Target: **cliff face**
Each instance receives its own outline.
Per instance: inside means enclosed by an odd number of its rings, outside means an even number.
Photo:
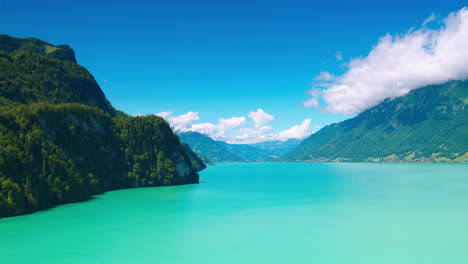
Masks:
[[[66,203],[86,200],[95,194],[122,188],[185,184],[199,182],[197,171],[204,168],[203,162],[185,145],[180,143],[178,136],[174,134],[167,122],[156,116],[130,117],[114,109],[110,104],[90,73],[82,67],[76,64],[73,51],[67,46],[54,46],[36,39],[18,39],[0,34],[0,217],[29,213]]]

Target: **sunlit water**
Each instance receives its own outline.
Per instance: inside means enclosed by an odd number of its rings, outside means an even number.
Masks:
[[[460,164],[356,164],[298,163],[243,163],[211,166],[201,173],[202,184],[170,187],[129,189],[107,193],[87,202],[67,205],[26,216],[0,219],[0,264],[31,263],[95,263],[269,263],[285,263],[394,264],[417,263],[468,264],[468,165]]]

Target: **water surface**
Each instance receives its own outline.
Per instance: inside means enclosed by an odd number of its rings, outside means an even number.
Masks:
[[[302,163],[239,163],[213,165],[201,173],[202,184],[171,187],[143,188],[109,192],[87,202],[66,205],[31,215],[0,219],[0,264],[29,263],[113,263],[269,263],[310,263],[383,264],[387,263],[456,264],[468,264],[468,164],[396,164]]]

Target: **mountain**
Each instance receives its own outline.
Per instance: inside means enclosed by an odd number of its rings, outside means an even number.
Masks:
[[[264,150],[245,144],[232,144],[222,141],[216,141],[206,135],[193,131],[188,131],[184,132],[180,132],[179,135],[181,141],[186,142],[194,151],[196,153],[210,163],[229,162],[263,161],[269,159],[271,155],[270,151]]]
[[[193,183],[198,183],[198,171],[206,166],[186,145],[181,143],[166,121],[156,116],[130,117],[113,108],[91,74],[84,68],[76,63],[73,50],[66,45],[54,46],[37,39],[19,39],[0,34],[0,217],[29,213],[66,203],[82,201],[88,199],[93,195],[111,190],[134,187],[171,185]]]
[[[296,147],[300,144],[302,140],[300,139],[288,139],[290,140],[282,141],[278,140],[274,141],[267,141],[253,144],[249,145],[262,150],[269,151],[270,155],[276,157],[280,157],[287,153]]]
[[[298,147],[286,154],[283,158],[287,160],[358,161],[403,161],[468,162],[468,81],[453,81],[439,85],[434,85],[414,90],[403,96],[392,99],[387,99],[378,105],[363,112],[354,118],[338,123],[327,126],[303,141]]]
[[[199,155],[204,158],[209,162],[213,163],[222,162],[235,162],[258,161],[264,161],[273,159],[281,156],[299,144],[301,140],[295,139],[291,139],[287,141],[271,141],[253,144],[232,144],[222,141],[216,141],[211,138],[210,137],[200,133],[192,131],[188,131],[184,132],[179,132],[179,136],[182,141],[188,143],[193,150]]]
[[[114,116],[118,113],[112,106],[106,98],[93,76],[83,67],[77,64],[74,51],[68,45],[63,45],[55,46],[38,39],[30,38],[23,39],[15,38],[5,35],[0,35],[0,106],[9,106],[39,102],[47,102],[55,104],[62,103],[79,103],[97,107]]]
[[[228,150],[218,142],[207,136],[197,132],[188,131],[186,132],[180,132],[179,135],[181,141],[187,143],[194,152],[204,159],[211,163],[224,162],[238,162],[245,161],[244,159]]]
[[[230,144],[223,141],[217,141],[217,143],[228,151],[240,157],[244,161],[264,161],[269,159],[272,155],[270,151],[257,148],[247,144]]]

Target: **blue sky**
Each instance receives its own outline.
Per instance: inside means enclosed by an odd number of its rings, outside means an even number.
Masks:
[[[137,1],[70,1],[48,0],[42,1],[0,0],[0,32],[18,37],[36,37],[54,44],[69,44],[76,51],[78,62],[90,70],[114,106],[130,114],[149,114],[172,110],[174,115],[181,115],[191,111],[199,113],[199,122],[217,123],[218,119],[245,116],[253,127],[247,113],[261,109],[275,118],[269,124],[272,134],[302,123],[306,119],[311,119],[311,127],[320,126],[339,121],[354,115],[359,107],[339,113],[324,113],[317,109],[305,108],[302,104],[311,97],[307,94],[315,77],[325,70],[335,76],[344,74],[348,69],[344,64],[355,58],[365,57],[378,43],[380,38],[388,33],[392,35],[404,34],[414,27],[419,27],[432,13],[441,18],[464,7],[464,1],[363,1]]]

